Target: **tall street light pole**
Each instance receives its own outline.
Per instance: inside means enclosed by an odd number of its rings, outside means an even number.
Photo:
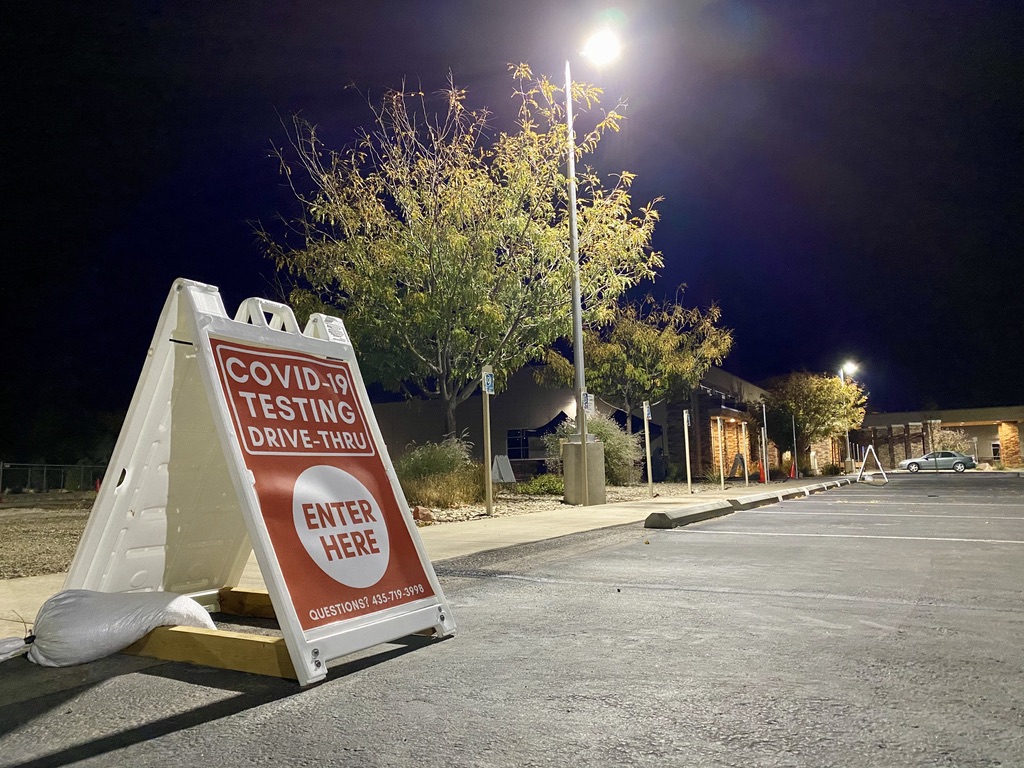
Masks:
[[[581,470],[583,479],[582,488],[582,501],[584,506],[589,506],[589,477],[587,455],[587,416],[584,401],[586,391],[584,361],[582,322],[582,307],[578,242],[577,205],[577,185],[575,171],[575,151],[572,102],[572,86],[570,62],[567,58],[565,67],[566,87],[565,86],[567,133],[567,171],[569,200],[570,240],[570,252],[573,270],[572,291],[573,344],[574,348],[575,390],[578,432],[582,446]]]
[[[570,60],[566,59],[565,68],[565,89],[567,136],[567,172],[569,199],[570,251],[573,269],[572,292],[573,344],[574,348],[575,392],[578,433],[581,445],[582,502],[585,507],[590,505],[588,459],[587,416],[585,407],[586,389],[583,344],[582,305],[578,240],[577,205],[577,183],[575,169],[575,150],[572,99],[572,84]],[[619,42],[611,30],[603,30],[590,37],[585,46],[583,55],[598,65],[608,63],[618,56]]]
[[[853,469],[853,463],[849,429],[847,426],[846,435],[846,459],[844,463],[846,473],[852,473]],[[852,375],[858,368],[857,364],[851,361],[847,361],[839,370],[839,376],[842,384],[845,386],[845,378],[847,374]]]

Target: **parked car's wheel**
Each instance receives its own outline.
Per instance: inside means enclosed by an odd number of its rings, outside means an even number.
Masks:
[[[907,469],[911,472],[914,473],[919,472],[920,466],[917,462],[913,462],[908,465]]]
[[[960,473],[965,471],[966,467],[965,463],[961,461],[953,463],[953,468],[955,472]]]

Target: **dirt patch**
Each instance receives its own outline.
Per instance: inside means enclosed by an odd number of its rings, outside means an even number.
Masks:
[[[89,509],[62,509],[16,508],[12,509],[0,509],[0,579],[59,573],[68,570],[89,515]]]

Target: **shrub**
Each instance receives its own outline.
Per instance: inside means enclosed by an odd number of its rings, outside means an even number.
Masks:
[[[418,446],[414,445],[395,462],[395,470],[409,504],[437,508],[449,508],[480,501],[485,497],[483,467],[472,462],[470,456],[471,443],[463,439],[450,437],[438,443],[427,443]]]
[[[721,483],[721,474],[719,468],[713,465],[708,465],[704,470],[702,476],[703,481],[708,484],[717,485]]]
[[[607,484],[616,485],[626,485],[634,481],[634,466],[641,456],[640,443],[641,436],[637,434],[629,435],[612,419],[598,412],[587,419],[588,432],[595,435],[604,445],[605,476]],[[561,424],[556,432],[545,436],[545,442],[549,472],[561,473],[561,453],[560,442],[576,432],[575,421],[567,420]]]
[[[974,453],[974,445],[973,441],[963,430],[938,428],[933,434],[933,446],[932,450],[938,450],[955,451],[969,455]]]
[[[485,497],[483,471],[482,465],[467,465],[457,470],[418,478],[400,479],[401,485],[409,504],[433,508],[451,508],[482,501]]]
[[[412,479],[419,479],[452,472],[471,464],[470,452],[472,444],[462,438],[449,437],[438,443],[428,442],[418,446],[412,443],[405,452],[395,463],[395,470],[401,480]]]
[[[835,476],[843,474],[843,469],[839,465],[833,464],[826,464],[822,469],[822,476]]]
[[[560,495],[564,493],[564,480],[559,474],[547,473],[536,476],[525,482],[516,485],[516,491],[523,494],[530,495]]]

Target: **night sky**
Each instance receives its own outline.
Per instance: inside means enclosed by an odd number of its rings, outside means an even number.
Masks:
[[[664,197],[655,243],[667,262],[654,291],[672,295],[685,282],[685,304],[719,303],[736,345],[723,367],[753,382],[794,370],[835,371],[847,358],[859,361],[871,411],[1024,404],[1024,283],[1020,262],[1024,243],[1024,3],[873,0],[799,1],[788,0],[643,0],[619,5],[625,56],[601,73],[574,59],[574,76],[604,86],[607,104],[627,100],[625,129],[605,142],[596,170],[636,172],[635,201]],[[249,295],[273,296],[273,270],[256,245],[250,222],[296,211],[268,149],[286,139],[282,122],[296,111],[320,126],[330,146],[342,149],[371,118],[366,101],[405,80],[430,93],[444,87],[449,72],[469,92],[468,105],[492,109],[497,128],[512,128],[508,63],[524,61],[556,78],[608,5],[579,2],[389,2],[48,3],[6,19],[0,37],[3,65],[2,211],[0,457],[8,461],[72,461],[98,452],[128,405],[160,309],[173,279],[184,276],[219,286],[230,313]]]

